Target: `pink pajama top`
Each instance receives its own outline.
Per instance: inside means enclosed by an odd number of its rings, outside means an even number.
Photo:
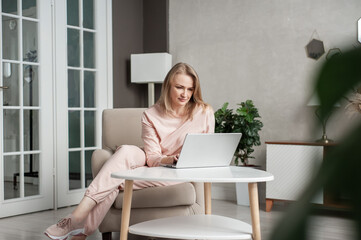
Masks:
[[[192,120],[184,120],[164,114],[162,109],[157,103],[144,112],[142,118],[142,137],[144,144],[144,149],[146,156],[147,165],[150,167],[158,166],[163,158],[167,156],[179,154],[187,133],[213,133],[215,124],[214,115],[213,110],[209,107],[204,110],[202,107],[198,107],[195,111]]]

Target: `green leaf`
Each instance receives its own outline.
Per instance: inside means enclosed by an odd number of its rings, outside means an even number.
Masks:
[[[227,102],[225,103],[224,103],[221,110],[225,112],[228,107],[229,103]]]

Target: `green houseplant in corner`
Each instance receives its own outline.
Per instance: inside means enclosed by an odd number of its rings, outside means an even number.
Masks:
[[[252,147],[261,145],[260,140],[259,131],[263,128],[263,123],[259,120],[260,116],[257,109],[254,105],[252,100],[247,100],[236,105],[240,106],[234,112],[233,109],[228,109],[229,102],[224,103],[222,107],[215,112],[215,133],[242,133],[242,137],[238,145],[237,149],[235,153],[235,164],[239,166],[239,159],[245,165],[249,165],[249,159],[254,157],[250,155],[255,151]]]

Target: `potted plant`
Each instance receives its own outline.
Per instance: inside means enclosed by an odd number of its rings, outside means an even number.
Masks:
[[[260,116],[257,109],[254,105],[252,100],[247,100],[236,105],[240,106],[234,112],[233,109],[228,109],[229,102],[224,103],[222,107],[215,112],[215,133],[242,133],[242,136],[235,153],[235,164],[239,166],[239,159],[245,165],[249,165],[249,159],[254,157],[250,155],[255,151],[252,147],[261,145],[260,141],[259,132],[263,127],[263,123],[259,120]]]
[[[244,166],[258,167],[257,166],[249,164],[249,159],[254,157],[250,155],[255,151],[252,147],[261,145],[260,141],[259,132],[263,127],[263,123],[259,120],[260,116],[251,99],[236,105],[240,106],[234,112],[233,109],[228,109],[229,102],[224,103],[222,107],[215,112],[215,133],[242,133],[242,137],[234,154],[235,158],[235,164],[238,166],[241,161]],[[249,206],[248,189],[248,185],[244,183],[236,183],[237,204],[240,205]]]

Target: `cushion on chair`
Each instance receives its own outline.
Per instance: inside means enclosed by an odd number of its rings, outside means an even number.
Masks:
[[[194,186],[192,183],[182,183],[178,184],[164,187],[152,187],[134,191],[132,201],[132,208],[145,208],[152,207],[150,208],[163,207],[170,207],[186,205],[193,205],[196,201],[196,194]],[[123,192],[121,191],[115,201],[114,206],[117,209],[121,209],[123,202]]]
[[[143,144],[141,137],[141,118],[145,108],[130,108],[128,109],[108,109],[103,111],[102,120],[103,121],[102,128],[102,141],[103,149],[115,151],[118,146],[125,145],[129,145],[142,146]]]

